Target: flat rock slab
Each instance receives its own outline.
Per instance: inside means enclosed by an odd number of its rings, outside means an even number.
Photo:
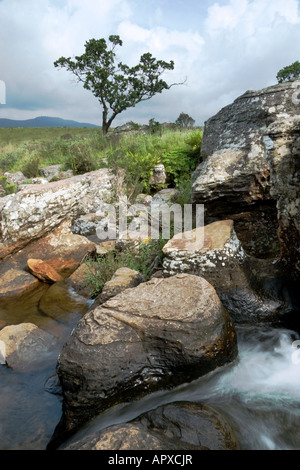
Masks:
[[[80,321],[61,351],[57,367],[57,372],[62,385],[64,397],[64,412],[61,421],[57,427],[52,442],[56,442],[92,417],[115,404],[131,400],[157,390],[168,388],[190,381],[234,359],[237,354],[236,334],[233,322],[221,303],[214,288],[203,278],[186,274],[180,274],[166,279],[153,279],[134,288],[127,289],[97,308],[88,312]]]

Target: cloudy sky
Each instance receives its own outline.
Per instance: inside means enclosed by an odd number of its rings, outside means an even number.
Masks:
[[[257,90],[277,83],[276,74],[283,67],[300,59],[300,12],[298,0],[0,0],[0,80],[6,84],[6,105],[0,105],[0,117],[15,119],[27,119],[39,116],[53,116],[101,125],[101,108],[98,100],[66,71],[55,68],[52,63],[61,56],[70,57],[84,53],[84,43],[91,38],[107,38],[111,34],[118,34],[123,41],[123,46],[118,49],[118,58],[129,65],[138,64],[141,53],[150,52],[158,59],[175,62],[174,70],[163,75],[168,83],[186,81],[185,85],[174,87],[119,115],[112,125],[119,125],[131,120],[146,124],[152,117],[161,122],[174,122],[182,111],[188,114],[200,125],[223,107],[248,90]]]

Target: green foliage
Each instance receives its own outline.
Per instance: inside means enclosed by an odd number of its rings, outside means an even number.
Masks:
[[[17,185],[13,183],[8,183],[7,181],[7,177],[3,175],[1,176],[0,177],[0,185],[4,188],[6,195],[14,193],[16,193],[18,188],[17,189]]]
[[[150,119],[148,124],[149,128],[149,133],[152,134],[157,134],[161,135],[162,133],[162,125],[157,121],[153,118],[151,119]]]
[[[116,46],[122,46],[122,41],[118,35],[110,35],[107,43],[105,39],[91,39],[85,43],[85,52],[80,56],[75,56],[75,61],[70,58],[61,57],[53,63],[55,67],[64,68],[73,73],[79,82],[82,82],[85,89],[90,90],[99,101],[103,108],[102,121],[102,128],[104,133],[106,133],[117,115],[129,108],[133,107],[140,102],[147,100],[166,89],[170,89],[174,84],[168,85],[161,77],[165,70],[174,70],[174,61],[166,62],[161,60],[157,60],[149,53],[143,54],[140,58],[140,62],[135,66],[131,67],[118,61],[115,51]]]
[[[39,173],[40,163],[40,158],[38,154],[33,153],[31,154],[27,154],[25,158],[22,162],[21,169],[22,173],[28,178],[38,177]]]
[[[163,257],[162,253],[162,249],[167,240],[160,239],[151,241],[148,243],[141,243],[137,252],[134,252],[129,249],[120,252],[112,251],[106,255],[97,258],[96,262],[92,259],[87,260],[86,264],[88,268],[88,280],[91,290],[91,296],[94,297],[101,292],[106,282],[110,280],[117,269],[121,267],[126,267],[137,271],[141,273],[146,281],[150,279],[153,270],[154,260],[155,262],[155,270],[161,265]]]
[[[15,166],[18,161],[20,160],[21,156],[20,152],[10,152],[6,153],[0,154],[0,171],[4,173],[8,171]]]
[[[174,183],[177,188],[180,182],[190,179],[191,174],[195,169],[200,158],[200,152],[202,140],[202,131],[194,131],[194,132],[185,136],[184,143],[179,145],[164,153],[162,157],[162,162],[165,166],[166,171],[169,178],[169,183]]]
[[[82,174],[96,170],[97,166],[97,161],[90,147],[83,142],[76,142],[71,144],[68,149],[66,158],[65,159],[65,168],[69,168],[73,170],[74,174]]]
[[[300,78],[300,62],[298,61],[297,61],[292,64],[288,66],[285,67],[278,72],[277,77],[276,77],[279,83],[281,83],[289,81],[293,81]]]
[[[124,185],[127,191],[127,196],[130,198],[139,193],[145,191],[145,192],[149,191],[151,177],[153,173],[153,169],[156,164],[159,163],[159,158],[154,154],[139,151],[139,150],[134,151],[121,149],[110,151],[107,157],[106,163],[107,167],[112,169],[116,173],[120,168],[124,170]]]
[[[187,128],[191,128],[194,126],[195,122],[195,120],[185,113],[181,113],[175,122],[176,125],[181,129]]]

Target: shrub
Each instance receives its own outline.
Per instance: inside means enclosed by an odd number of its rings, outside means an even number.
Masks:
[[[28,154],[24,160],[22,161],[21,170],[24,175],[28,178],[38,177],[39,173],[40,163],[40,158],[38,155],[34,154]]]
[[[8,194],[16,193],[18,188],[16,184],[12,183],[8,183],[7,180],[6,176],[2,175],[4,176],[0,176],[0,185],[4,188],[5,192],[8,196]]]
[[[82,174],[93,171],[97,168],[97,164],[95,155],[91,152],[90,147],[83,142],[75,142],[69,147],[66,159],[65,160],[65,167],[72,169],[75,174]]]
[[[162,255],[162,249],[167,240],[160,239],[151,241],[148,243],[141,243],[138,252],[132,252],[129,248],[121,252],[113,251],[102,257],[97,258],[96,264],[92,259],[87,260],[86,263],[89,271],[88,280],[91,290],[91,296],[94,297],[101,292],[106,282],[110,280],[117,269],[121,267],[126,267],[140,272],[144,276],[145,281],[150,279],[152,272],[154,262],[155,260],[155,269],[161,265],[163,256]]]

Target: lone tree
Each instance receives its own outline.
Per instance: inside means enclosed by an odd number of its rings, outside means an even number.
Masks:
[[[102,130],[106,134],[116,116],[128,108],[133,107],[139,102],[148,100],[157,94],[178,84],[174,83],[170,85],[160,78],[164,71],[174,69],[174,61],[167,62],[160,60],[156,60],[151,53],[145,53],[140,58],[140,62],[135,66],[131,67],[121,62],[117,63],[115,50],[116,46],[122,46],[123,42],[118,35],[110,35],[108,44],[105,39],[91,39],[85,43],[85,53],[80,56],[75,56],[74,59],[62,57],[53,63],[55,67],[65,68],[76,76],[78,81],[83,83],[84,88],[91,91],[101,104],[103,109],[102,120]]]
[[[178,127],[181,128],[189,128],[194,126],[195,120],[187,114],[182,112],[179,116],[175,122]]]
[[[289,81],[293,81],[299,78],[300,76],[300,62],[298,61],[297,61],[292,64],[288,66],[285,67],[278,72],[277,77],[276,77],[279,83],[281,83]]]

